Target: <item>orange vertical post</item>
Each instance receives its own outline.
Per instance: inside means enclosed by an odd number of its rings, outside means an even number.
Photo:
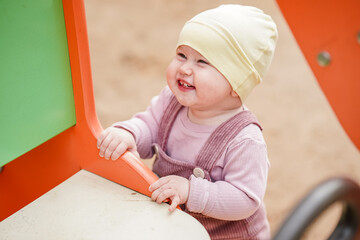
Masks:
[[[360,15],[360,1],[356,0],[341,1],[331,0],[322,0],[318,1],[304,0],[292,1],[276,0],[296,40],[327,99],[344,129],[357,148],[360,149],[360,99],[359,95],[360,89]]]

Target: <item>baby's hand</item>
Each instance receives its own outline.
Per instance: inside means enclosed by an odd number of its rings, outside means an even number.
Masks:
[[[99,154],[101,157],[105,157],[105,159],[109,159],[116,160],[127,150],[133,153],[137,157],[139,157],[136,146],[135,139],[131,133],[124,129],[113,127],[109,127],[102,132],[97,141],[97,147],[99,150]]]
[[[189,180],[183,177],[172,175],[169,176],[163,177],[161,178],[150,186],[148,190],[152,192],[151,198],[158,203],[162,203],[169,198],[171,199],[171,204],[168,211],[174,211],[176,207],[180,204],[186,203],[188,198],[190,185]]]

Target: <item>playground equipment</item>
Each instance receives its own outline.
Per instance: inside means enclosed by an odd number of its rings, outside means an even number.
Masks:
[[[99,158],[96,146],[96,138],[102,130],[96,115],[93,94],[85,16],[83,2],[78,0],[61,0],[48,3],[37,1],[4,1],[0,9],[0,29],[3,36],[0,40],[1,63],[0,68],[0,104],[2,112],[0,117],[1,131],[0,166],[2,170],[0,174],[0,221],[21,209],[24,217],[32,209],[38,210],[41,203],[56,203],[57,191],[75,187],[81,181],[92,180],[82,188],[92,185],[92,181],[103,182],[99,175],[148,196],[148,186],[158,178],[153,173],[130,153],[123,154],[121,161],[105,161]],[[360,8],[358,0],[352,0],[340,4],[334,1],[300,1],[296,3],[283,0],[277,1],[319,83],[346,132],[357,147],[360,148],[360,131],[358,123],[360,119],[360,100],[357,96],[360,84],[355,77],[360,75],[360,57],[359,30],[354,23],[360,22],[358,11]],[[287,220],[274,239],[297,239],[318,215],[334,202],[343,201],[345,207],[338,226],[332,235],[333,239],[359,239],[360,217],[359,185],[351,180],[335,178],[325,182],[312,191]],[[186,219],[197,226],[193,228],[206,238],[202,228],[190,219]],[[137,193],[129,191],[124,194],[132,195]],[[50,195],[40,198],[47,191]],[[5,221],[0,224],[0,232],[4,231],[1,227]],[[83,197],[81,201],[91,201]],[[112,190],[121,186],[117,185]]]
[[[276,0],[299,46],[337,117],[346,132],[356,147],[360,150],[360,100],[359,96],[360,86],[360,24],[360,2],[356,0],[341,2],[333,0],[329,1],[300,1],[292,2],[284,0]],[[275,236],[273,240],[294,239],[299,239],[315,219],[333,204],[337,202],[343,203],[343,210],[337,226],[328,238],[333,240],[360,239],[360,189],[359,184],[350,179],[344,178],[333,178],[322,183],[318,186],[304,198],[286,220]]]
[[[281,240],[285,239],[290,240],[300,239],[304,233],[318,217],[332,205],[337,202],[343,202],[343,209],[342,214],[336,227],[328,238],[331,240],[351,240],[360,238],[360,232],[359,228],[360,222],[360,189],[357,183],[349,179],[341,178],[333,178],[322,183],[306,196],[285,221],[277,233],[273,240]]]
[[[360,13],[359,15],[360,3],[358,0],[349,0],[345,2],[341,2],[333,0],[329,1],[301,1],[291,2],[284,0],[276,0],[303,54],[307,61],[328,101],[345,131],[357,148],[360,149],[360,100],[359,96],[360,84],[359,78],[360,74],[360,27],[358,23],[360,22]]]
[[[16,3],[11,1],[2,4],[0,20],[2,35],[10,42],[1,44],[1,52],[5,53],[6,57],[2,56],[1,85],[1,107],[2,111],[1,120],[1,166],[4,166],[0,176],[0,187],[2,194],[0,201],[1,210],[0,219],[3,219],[59,184],[80,170],[85,169],[140,192],[149,196],[148,185],[157,179],[156,175],[128,152],[122,157],[123,161],[112,163],[100,159],[96,145],[96,139],[102,130],[96,115],[93,93],[84,8],[82,1],[64,0],[46,4],[40,1]]]

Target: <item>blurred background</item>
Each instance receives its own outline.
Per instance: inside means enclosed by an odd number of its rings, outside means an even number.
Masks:
[[[157,95],[166,84],[165,73],[167,66],[175,54],[175,47],[178,35],[184,23],[199,12],[226,3],[236,3],[258,7],[271,16],[278,26],[279,38],[273,62],[262,83],[257,86],[245,103],[257,116],[264,129],[263,133],[266,139],[271,166],[265,200],[272,231],[275,232],[293,208],[310,190],[321,182],[333,176],[347,176],[360,183],[360,154],[342,129],[305,60],[280,11],[274,0],[233,1],[207,0],[154,0],[150,1],[142,0],[85,0],[86,12],[96,107],[99,120],[104,128],[117,121],[126,120],[139,111],[145,110],[153,96]],[[333,206],[306,235],[304,239],[324,239],[336,224],[341,210],[340,206]]]

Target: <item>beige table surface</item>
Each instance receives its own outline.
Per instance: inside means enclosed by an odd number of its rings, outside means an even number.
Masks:
[[[206,231],[198,221],[189,215],[177,209],[173,213],[169,213],[167,204],[157,204],[148,197],[84,170],[81,171],[11,216],[0,222],[0,239],[38,240],[69,239],[73,240],[80,239],[84,240],[97,239],[105,240],[110,239],[187,239],[210,239]]]

